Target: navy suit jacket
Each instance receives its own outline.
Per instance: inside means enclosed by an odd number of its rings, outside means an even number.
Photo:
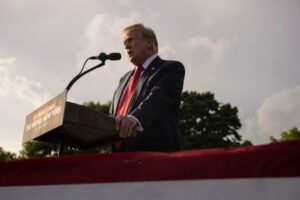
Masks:
[[[136,137],[131,137],[124,140],[119,151],[166,151],[164,152],[176,151],[180,149],[179,138],[178,116],[180,100],[183,87],[185,72],[184,66],[180,62],[176,61],[162,60],[159,56],[154,59],[143,73],[137,85],[128,109],[128,113],[138,119],[144,129],[142,132],[138,132]],[[116,112],[122,93],[134,71],[135,70],[131,70],[122,77],[113,98],[110,110],[111,115],[115,116]]]

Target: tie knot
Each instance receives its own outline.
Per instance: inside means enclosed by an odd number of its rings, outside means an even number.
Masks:
[[[136,66],[136,71],[143,71],[145,69],[141,66]]]

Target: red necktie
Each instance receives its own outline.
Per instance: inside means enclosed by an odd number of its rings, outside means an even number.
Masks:
[[[128,109],[130,103],[134,92],[141,74],[141,72],[143,69],[143,67],[138,67],[140,66],[136,67],[134,74],[130,79],[128,83],[128,85],[124,92],[123,98],[122,98],[116,113],[116,116],[123,116],[127,115]],[[114,143],[116,150],[119,150],[121,146],[122,142],[118,142]]]
[[[127,114],[128,108],[132,98],[134,92],[141,74],[141,72],[143,68],[138,66],[139,67],[136,67],[134,74],[130,79],[128,83],[128,85],[125,91],[124,92],[123,98],[122,98],[118,108],[117,111],[116,116],[121,116],[121,115],[125,116]]]

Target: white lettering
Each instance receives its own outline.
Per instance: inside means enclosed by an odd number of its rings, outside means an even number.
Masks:
[[[61,111],[61,106],[57,107],[51,112],[52,117],[53,116],[54,116],[60,113]]]

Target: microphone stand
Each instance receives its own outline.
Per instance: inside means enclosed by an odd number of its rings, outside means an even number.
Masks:
[[[84,75],[90,72],[91,71],[96,69],[104,65],[105,65],[105,61],[108,59],[109,60],[120,60],[121,58],[121,54],[119,53],[111,53],[107,55],[106,53],[101,53],[97,56],[94,56],[90,57],[85,61],[81,70],[77,76],[76,76],[70,81],[65,90],[68,92],[74,83],[80,78]],[[101,63],[83,72],[82,72],[88,60],[90,60],[90,59],[94,60],[96,59],[101,61]]]
[[[103,66],[104,64],[105,66],[105,61],[104,59],[101,63],[83,72],[82,71],[71,80],[67,86],[65,90],[68,92],[75,82],[80,78],[86,74],[98,68]],[[83,69],[86,63],[90,58],[88,58],[84,64],[83,67]]]
[[[85,62],[81,70],[78,75],[77,75],[70,81],[65,90],[67,95],[68,92],[76,81],[86,74],[96,69],[105,65],[105,60],[107,59],[101,59],[101,63],[83,72],[82,72],[85,66],[85,65],[89,59],[92,59],[92,56],[85,61]],[[58,157],[63,156],[64,148],[64,135],[63,130],[60,135],[60,139],[58,147]]]

